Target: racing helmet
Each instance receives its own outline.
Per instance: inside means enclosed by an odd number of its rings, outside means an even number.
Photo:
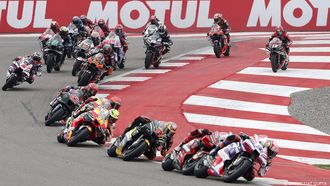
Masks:
[[[275,141],[268,139],[265,144],[265,146],[267,149],[267,156],[271,159],[272,159],[277,155],[279,151],[279,147],[277,143]]]
[[[152,24],[156,24],[158,20],[156,16],[154,15],[152,15],[149,20],[150,20],[151,25]]]
[[[101,41],[100,36],[98,32],[92,32],[91,36],[91,40],[93,41],[94,46],[96,46],[100,44],[100,39]]]
[[[166,26],[164,24],[160,23],[158,29],[158,31],[160,35],[164,35],[166,31]]]
[[[120,108],[121,104],[121,99],[119,97],[115,96],[113,96],[113,98],[112,96],[110,100],[111,104],[111,108],[117,109],[118,110]]]
[[[173,134],[175,134],[177,129],[177,124],[174,122],[167,122],[165,123],[167,127],[167,132]]]
[[[31,56],[34,61],[39,61],[37,62],[41,61],[41,54],[38,52],[34,52]]]
[[[98,87],[97,84],[93,83],[91,83],[86,86],[82,87],[82,91],[84,92],[84,95],[88,97],[95,96],[98,91]]]
[[[111,45],[107,44],[103,46],[102,50],[104,55],[108,55],[111,54],[112,50],[112,49]]]
[[[111,123],[115,123],[118,119],[120,114],[118,110],[116,109],[110,109],[109,114],[109,122]]]
[[[83,14],[80,16],[80,18],[84,25],[88,24],[87,23],[87,16]]]
[[[105,25],[105,20],[103,19],[99,19],[97,25],[98,23],[98,27],[99,25],[102,29]]]
[[[53,30],[59,30],[60,27],[57,21],[52,21],[50,25],[50,28]]]
[[[115,32],[118,33],[122,33],[123,29],[123,26],[121,24],[117,24],[115,28]]]
[[[68,35],[68,31],[69,32],[67,27],[63,26],[60,28],[59,36],[60,35],[62,37],[64,37]]]
[[[74,16],[72,19],[72,23],[75,25],[79,25],[81,23],[81,19],[77,16]]]
[[[222,19],[222,14],[220,13],[215,13],[213,18],[215,23],[219,23]]]
[[[282,26],[278,26],[277,28],[276,26],[276,31],[275,31],[278,36],[282,36],[284,32],[284,30]]]

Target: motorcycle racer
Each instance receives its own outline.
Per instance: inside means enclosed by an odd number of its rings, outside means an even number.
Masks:
[[[274,32],[269,39],[269,42],[275,37],[279,38],[283,43],[283,45],[287,54],[289,54],[290,50],[289,46],[292,44],[292,40],[291,39],[287,33],[282,26],[278,26],[278,28],[277,26]],[[268,44],[265,46],[268,47]]]
[[[215,13],[213,19],[214,17],[214,23],[219,25],[223,31],[227,38],[227,43],[230,43],[230,35],[229,30],[230,32],[230,27],[228,21],[225,19],[224,19],[222,14],[220,13]]]
[[[35,76],[41,77],[40,76],[42,75],[42,71],[41,69],[42,65],[41,58],[41,54],[37,52],[36,52],[32,54],[32,55],[24,57],[20,56],[16,57],[13,61],[14,63],[14,61],[21,65],[25,66],[25,68],[29,73],[28,78],[24,79],[30,84],[31,84],[34,82]],[[13,64],[9,67],[8,71],[10,74],[13,68],[13,65],[15,64]]]

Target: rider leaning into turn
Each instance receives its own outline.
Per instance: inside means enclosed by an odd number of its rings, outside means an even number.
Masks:
[[[271,37],[269,39],[269,43],[273,38],[277,37],[278,38],[282,41],[284,47],[287,54],[289,54],[290,50],[289,47],[292,43],[292,41],[287,33],[288,32],[284,30],[282,26],[277,26],[275,30]],[[268,43],[267,46],[265,47],[268,47]]]
[[[228,21],[225,19],[223,17],[221,13],[215,13],[213,19],[214,17],[214,24],[218,24],[219,25],[226,36],[227,38],[227,43],[230,43],[230,35],[229,30],[230,32],[230,27]]]
[[[29,76],[24,80],[31,84],[34,82],[35,76],[36,76],[40,77],[42,73],[41,74],[42,69],[41,71],[42,64],[41,59],[41,54],[37,52],[36,52],[32,54],[32,55],[24,57],[19,56],[12,60],[20,64],[23,63],[26,65],[26,68],[30,68]],[[13,67],[9,67],[8,71],[10,72],[12,68]]]
[[[276,142],[270,139],[266,136],[260,135],[255,135],[251,137],[246,134],[242,132],[238,134],[240,135],[234,134],[228,134],[228,135],[223,142],[219,143],[210,153],[210,154],[213,158],[219,151],[221,149],[230,144],[235,142],[239,142],[242,140],[249,139],[251,138],[257,143],[256,146],[261,152],[261,154],[256,158],[256,162],[260,164],[260,167],[258,171],[258,175],[261,176],[265,176],[267,172],[271,166],[271,162],[273,158],[277,155],[279,151],[279,147]],[[255,176],[253,167],[251,167],[246,173],[243,177],[247,180],[249,181],[253,180]],[[223,168],[224,167],[219,167],[219,171],[220,173]]]
[[[173,143],[173,137],[176,131],[177,127],[176,123],[172,122],[168,122],[155,120],[152,121],[148,118],[142,116],[135,119],[131,126],[127,127],[130,128],[134,128],[133,125],[138,125],[138,128],[137,126],[138,131],[144,131],[148,124],[152,125],[155,130],[154,132],[157,134],[158,138],[162,141],[158,146],[147,149],[144,153],[144,154],[147,158],[151,160],[155,158],[156,156],[156,152],[158,147],[161,146],[160,152],[161,151],[161,156],[165,156],[167,152],[171,147]],[[116,151],[117,155],[121,156],[123,148],[125,145],[127,141],[125,140],[125,136],[124,136],[117,148]],[[150,121],[151,122],[146,123],[146,121]],[[126,129],[125,131],[131,131],[127,129]]]
[[[82,98],[81,96],[80,101],[84,101],[93,96],[95,96],[99,89],[98,88],[97,84],[93,83],[91,83],[86,86],[69,85],[62,89],[61,89],[60,93],[68,92],[72,90],[77,90],[78,92],[82,92]]]

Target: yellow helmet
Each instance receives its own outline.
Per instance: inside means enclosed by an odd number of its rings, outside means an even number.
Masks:
[[[166,122],[167,128],[168,128],[170,132],[175,133],[177,129],[177,124],[174,122]]]
[[[109,113],[110,111],[110,116],[115,119],[118,119],[120,114],[118,110],[114,109],[110,109]]]

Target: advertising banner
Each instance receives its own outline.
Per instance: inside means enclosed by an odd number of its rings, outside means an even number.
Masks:
[[[330,0],[157,0],[139,0],[141,1],[113,0],[0,0],[0,33],[30,33],[41,32],[50,25],[51,21],[57,21],[62,25],[68,25],[73,16],[87,15],[88,18],[94,21],[101,19],[105,19],[110,28],[112,28],[119,23],[123,25],[126,32],[141,32],[148,22],[150,15],[156,15],[160,21],[164,22],[168,29],[172,32],[206,32],[209,28],[213,21],[213,15],[216,13],[222,13],[224,18],[229,22],[232,31],[269,31],[280,24],[286,29],[292,31],[311,31],[330,30],[329,14]]]

